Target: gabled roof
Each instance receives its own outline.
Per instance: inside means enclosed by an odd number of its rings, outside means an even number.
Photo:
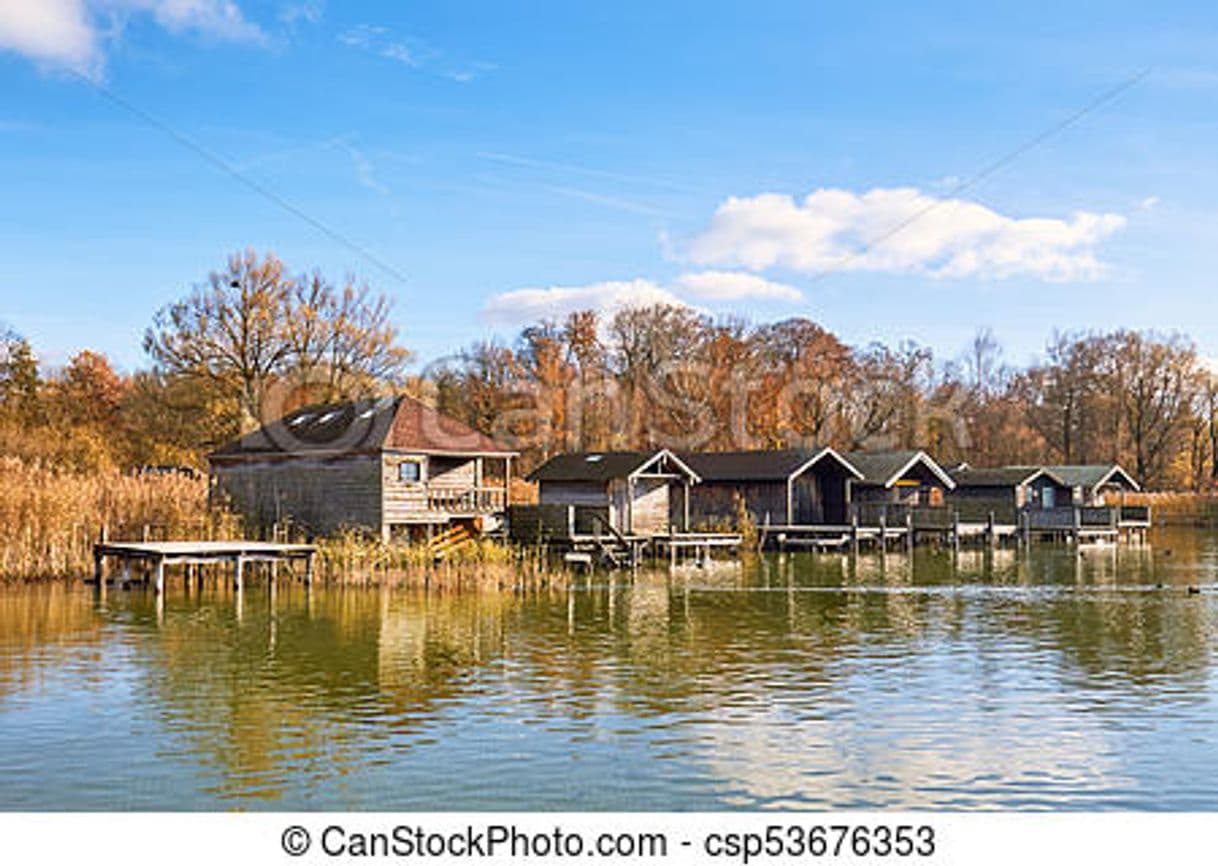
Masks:
[[[624,479],[643,472],[659,461],[670,462],[679,473],[687,475],[695,483],[700,480],[699,474],[684,461],[666,448],[652,451],[575,452],[557,455],[526,476],[531,481],[572,482],[596,482],[601,483],[616,479]]]
[[[958,469],[950,473],[957,487],[1015,487],[1030,483],[1044,474],[1060,486],[1069,487],[1067,483],[1046,468],[1034,466],[1006,466],[1008,467]]]
[[[753,450],[747,451],[682,453],[681,458],[687,462],[704,481],[721,482],[786,481],[825,460],[835,461],[850,475],[861,478],[859,471],[830,447],[818,449]]]
[[[427,454],[469,456],[511,456],[517,453],[489,437],[413,398],[402,396],[343,402],[304,407],[224,445],[209,455],[209,460],[221,462],[244,459],[286,457],[298,455],[333,456],[348,453],[373,453],[388,450]]]
[[[1141,488],[1137,481],[1118,464],[1095,464],[1091,465],[1057,465],[1047,467],[1051,472],[1070,486],[1076,486],[1091,490],[1110,484],[1122,485],[1131,490],[1138,492]]]
[[[915,466],[920,464],[924,466],[949,489],[955,488],[955,482],[945,470],[925,452],[920,450],[894,450],[890,451],[860,452],[849,452],[842,456],[862,474],[861,482],[865,484],[890,488]]]

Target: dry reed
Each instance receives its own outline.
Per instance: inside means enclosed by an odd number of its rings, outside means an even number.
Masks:
[[[239,536],[239,521],[222,509],[209,507],[206,481],[178,474],[134,476],[115,472],[79,473],[9,457],[0,459],[0,580],[84,576],[92,571],[92,545],[104,527],[111,539],[138,540],[142,538],[230,538]]]
[[[1149,493],[1124,493],[1123,502],[1129,505],[1145,505],[1150,506],[1153,524],[1163,526],[1182,526],[1211,527],[1218,526],[1218,494],[1193,492],[1153,492]]]
[[[241,521],[232,513],[209,504],[206,480],[179,474],[128,475],[117,472],[78,473],[45,464],[0,457],[0,581],[86,577],[92,573],[92,547],[104,528],[110,540],[229,539],[242,537]],[[425,544],[383,543],[361,532],[352,531],[314,540],[319,550],[317,577],[323,581],[347,584],[383,584],[454,589],[484,587],[512,589],[544,587],[566,583],[566,571],[556,567],[540,550],[508,546],[484,537],[453,548],[438,562],[433,548]]]
[[[384,584],[441,589],[482,588],[509,589],[536,589],[565,584],[570,575],[540,549],[506,545],[490,538],[480,538],[449,550],[442,559],[437,559],[435,549],[424,543],[386,543],[357,531],[350,531],[316,540],[319,555],[317,573],[322,580],[346,584]]]

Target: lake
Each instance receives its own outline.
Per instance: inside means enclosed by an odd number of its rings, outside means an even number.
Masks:
[[[952,553],[919,550],[915,556],[772,555],[748,568],[730,564],[582,580],[570,591],[450,593],[304,586],[253,581],[239,597],[224,583],[188,593],[175,575],[161,605],[150,591],[27,585],[0,589],[0,809],[673,810],[800,808],[1218,809],[1218,542],[1212,533],[1183,531],[1153,536],[1153,546]]]

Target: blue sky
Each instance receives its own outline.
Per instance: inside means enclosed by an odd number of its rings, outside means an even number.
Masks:
[[[404,341],[425,361],[492,334],[511,335],[526,318],[591,304],[604,307],[665,298],[761,320],[807,315],[854,343],[914,339],[952,356],[979,326],[992,326],[1015,363],[1037,353],[1052,329],[1134,327],[1187,331],[1206,355],[1218,356],[1218,243],[1218,11],[1206,4],[1067,4],[825,4],[808,2],[694,3],[255,2],[244,0],[0,0],[0,319],[29,336],[51,364],[86,346],[106,352],[127,370],[143,364],[140,336],[158,307],[180,296],[237,249],[273,250],[295,269],[359,275],[393,296]],[[192,146],[205,150],[364,251],[352,249],[208,163]],[[1015,152],[1124,83],[1122,91],[1024,152]],[[967,181],[1006,155],[1013,158],[973,184]]]

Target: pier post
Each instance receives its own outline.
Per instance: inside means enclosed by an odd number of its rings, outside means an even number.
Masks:
[[[99,587],[104,587],[105,583],[104,564],[104,554],[94,551],[94,577]]]
[[[851,516],[850,532],[851,550],[853,555],[857,557],[860,545],[859,536],[859,526],[857,514]]]
[[[991,549],[997,547],[997,540],[996,519],[994,511],[990,510],[987,516],[987,540]]]
[[[233,580],[234,589],[240,591],[243,585],[244,563],[244,558],[239,555],[234,559]]]
[[[306,558],[305,566],[304,581],[307,586],[312,586],[314,561],[315,553],[309,552]]]
[[[880,546],[881,555],[887,552],[887,521],[885,512],[881,511],[879,518]]]
[[[960,526],[960,518],[959,511],[957,510],[953,512],[953,527],[952,531],[953,545],[953,549],[955,552],[959,552],[961,543]]]
[[[913,514],[910,510],[906,515],[906,540],[907,552],[912,556],[915,546],[915,534],[913,518]]]
[[[155,591],[158,596],[162,595],[164,591],[165,561],[163,557],[158,557],[155,562]]]
[[[1073,539],[1075,544],[1078,545],[1081,541],[1081,510],[1078,506],[1074,506],[1072,518],[1073,518]]]

